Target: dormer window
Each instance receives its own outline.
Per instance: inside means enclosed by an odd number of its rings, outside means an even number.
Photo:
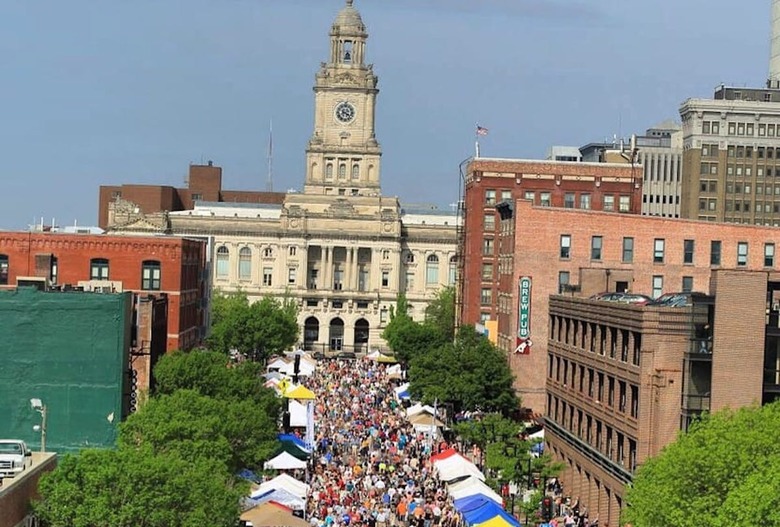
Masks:
[[[353,55],[353,41],[343,41],[343,62],[347,64],[351,64]]]

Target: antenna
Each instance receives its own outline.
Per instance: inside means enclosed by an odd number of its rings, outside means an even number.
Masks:
[[[272,119],[269,122],[269,131],[268,160],[268,169],[266,187],[267,192],[273,192],[273,138]]]

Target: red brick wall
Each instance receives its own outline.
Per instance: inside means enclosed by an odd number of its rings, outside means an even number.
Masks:
[[[57,258],[58,269],[57,283],[76,285],[80,281],[90,280],[90,263],[93,258],[104,258],[109,260],[109,280],[122,282],[124,290],[141,291],[142,262],[146,260],[158,260],[161,265],[161,289],[153,294],[166,293],[169,299],[168,336],[168,350],[181,348],[188,349],[199,343],[202,316],[200,303],[202,295],[201,280],[205,263],[205,242],[180,238],[111,236],[107,235],[77,235],[52,233],[0,232],[0,255],[8,256],[9,268],[8,286],[14,286],[18,276],[34,276],[36,271],[35,264],[39,255],[52,255]]]
[[[482,262],[492,261],[497,273],[498,265],[498,232],[500,222],[496,216],[495,228],[487,232],[484,227],[484,214],[495,214],[495,206],[485,204],[485,190],[496,190],[496,200],[501,201],[501,190],[512,190],[512,200],[522,199],[527,191],[535,192],[537,205],[540,199],[539,192],[551,192],[552,207],[563,207],[565,193],[575,193],[578,208],[582,194],[590,194],[592,210],[602,210],[604,195],[615,195],[615,208],[619,207],[619,195],[630,195],[630,213],[637,214],[641,213],[641,165],[633,168],[627,165],[520,160],[500,160],[478,159],[471,162],[467,170],[465,193],[464,253],[462,322],[466,324],[478,323],[482,312],[489,313],[492,320],[497,318],[498,279],[497,274],[492,282],[481,278]],[[482,255],[482,244],[485,237],[494,238],[494,252],[492,257]],[[480,305],[481,288],[493,288],[492,303],[485,306]]]
[[[611,270],[632,274],[634,282],[628,285],[634,293],[652,294],[652,276],[664,276],[663,292],[681,291],[682,276],[693,276],[695,291],[710,293],[710,240],[720,240],[722,244],[722,269],[737,269],[737,242],[749,242],[748,264],[738,269],[770,271],[763,266],[764,243],[771,242],[780,248],[780,231],[771,227],[715,223],[599,212],[535,207],[520,199],[516,204],[515,258],[512,287],[503,293],[512,294],[511,313],[517,313],[517,284],[521,276],[533,276],[531,331],[534,346],[531,355],[513,356],[510,360],[516,379],[516,387],[527,406],[540,410],[544,408],[544,385],[547,349],[546,338],[548,331],[548,296],[557,293],[559,271],[570,271],[572,284],[578,284],[582,270]],[[499,324],[499,341],[512,342],[517,330],[517,316],[508,316],[509,325]],[[634,237],[634,263],[622,263],[622,237]],[[590,261],[591,238],[595,234],[603,237],[602,260],[597,262]],[[571,234],[571,256],[567,261],[558,257],[561,234]],[[653,264],[654,238],[665,238],[664,264]],[[683,242],[686,238],[695,240],[694,264],[683,264]],[[753,328],[754,338],[763,343],[763,320],[761,326]],[[765,292],[760,295],[761,302],[765,297]],[[758,293],[751,288],[751,296]]]

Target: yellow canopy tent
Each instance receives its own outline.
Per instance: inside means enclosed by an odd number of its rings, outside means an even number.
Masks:
[[[484,522],[480,523],[474,525],[474,527],[515,527],[502,517],[498,515]]]
[[[292,399],[307,400],[312,400],[316,398],[316,394],[301,384],[297,386],[292,386],[284,392],[284,397]]]
[[[393,357],[385,355],[381,355],[375,359],[377,362],[382,363],[394,364],[399,363],[397,359]]]

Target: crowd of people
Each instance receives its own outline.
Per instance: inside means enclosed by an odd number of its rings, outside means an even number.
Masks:
[[[430,527],[456,527],[459,523],[458,514],[448,500],[444,485],[436,480],[429,460],[431,454],[448,447],[441,439],[417,430],[407,421],[405,408],[396,398],[385,364],[363,360],[359,361],[323,361],[306,385],[319,395],[315,410],[315,452],[308,483],[312,487],[306,516],[314,527],[387,527],[391,526]]]

